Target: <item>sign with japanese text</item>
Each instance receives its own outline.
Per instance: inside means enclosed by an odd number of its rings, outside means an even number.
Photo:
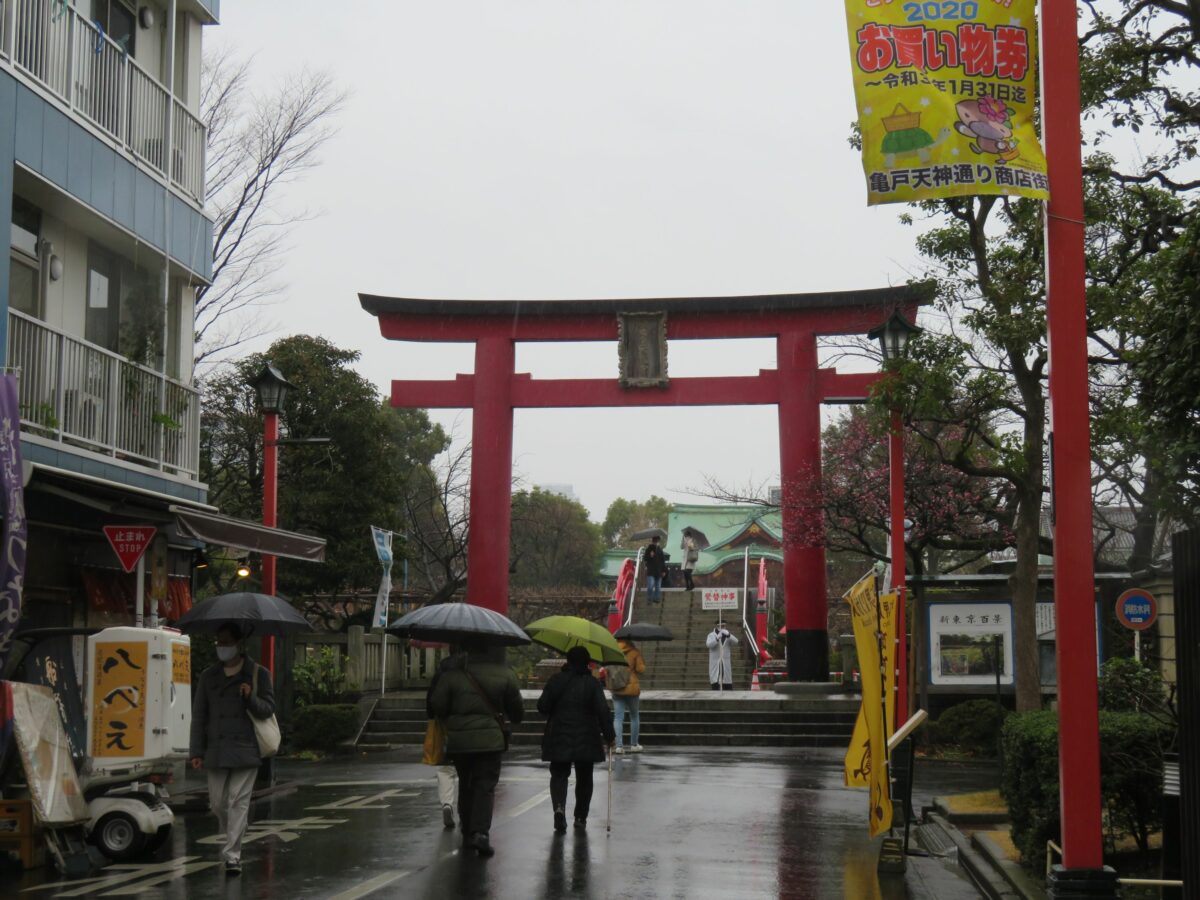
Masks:
[[[869,205],[987,194],[1049,199],[1046,162],[1033,122],[1038,57],[1035,0],[947,0],[936,2],[906,2],[902,0],[846,0],[852,69]]]
[[[145,708],[147,681],[148,643],[131,641],[127,642],[97,642],[95,650],[93,678],[92,739],[91,754],[93,758],[118,757],[142,757],[145,752]]]
[[[1012,605],[1008,602],[930,602],[927,607],[929,620],[930,682],[935,685],[995,685],[998,668],[1000,684],[1007,685],[1014,684],[1012,638],[1013,634]]]
[[[1157,616],[1157,604],[1154,596],[1144,589],[1136,588],[1123,592],[1118,598],[1116,605],[1116,616],[1123,626],[1129,629],[1138,631],[1147,629],[1153,625]]]
[[[136,526],[104,526],[103,531],[127,574],[133,572],[138,562],[155,536],[157,529],[152,526],[134,525]]]
[[[735,610],[739,608],[741,588],[703,588],[701,592],[702,610],[725,610],[730,609]]]
[[[191,685],[191,651],[189,645],[178,642],[172,644],[172,683]]]
[[[856,646],[861,668],[862,702],[844,762],[844,779],[847,786],[860,786],[869,788],[869,833],[873,837],[891,827],[893,812],[890,791],[886,744],[891,736],[895,702],[895,670],[892,658],[896,620],[896,594],[877,595],[873,574],[859,581],[846,595],[850,609]]]
[[[20,406],[16,376],[9,374],[0,374],[0,668],[4,663],[10,648],[13,634],[21,617],[28,532],[23,493],[23,470],[20,446]]]
[[[391,570],[393,562],[393,533],[371,525],[373,542],[383,570],[373,615],[373,627],[382,629],[387,627],[388,603],[391,591]]]

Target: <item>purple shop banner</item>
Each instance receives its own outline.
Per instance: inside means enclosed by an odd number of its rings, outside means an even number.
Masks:
[[[23,494],[23,478],[19,439],[20,417],[16,378],[12,375],[0,375],[0,514],[3,520],[0,529],[0,668],[4,666],[21,613],[27,541],[27,525]]]

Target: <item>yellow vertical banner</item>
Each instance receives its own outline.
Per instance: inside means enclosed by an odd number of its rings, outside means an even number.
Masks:
[[[853,77],[869,205],[987,194],[1049,199],[1046,162],[1034,125],[1038,53],[1035,0],[940,0],[920,3],[900,0],[845,0]]]
[[[869,575],[857,583],[845,597],[850,606],[861,675],[862,703],[844,763],[844,775],[846,786],[863,786],[869,788],[869,831],[872,837],[891,827],[892,814],[886,744],[892,730],[891,724],[894,720],[895,680],[892,637],[895,630],[896,594],[877,595],[873,576]]]
[[[95,648],[93,679],[93,707],[92,756],[96,758],[117,757],[140,757],[145,755],[145,710],[147,679],[148,644],[143,641],[99,642]]]

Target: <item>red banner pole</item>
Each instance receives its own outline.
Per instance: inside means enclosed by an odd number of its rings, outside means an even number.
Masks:
[[[890,516],[892,583],[897,596],[896,611],[895,651],[893,657],[896,698],[893,732],[908,720],[906,595],[905,579],[906,575],[904,512],[905,507],[904,436],[900,411],[893,411],[889,433],[889,450]]]
[[[1040,0],[1042,117],[1051,196],[1045,212],[1046,272],[1054,555],[1054,586],[1058,691],[1060,794],[1064,869],[1099,869],[1103,866],[1097,694],[1096,622],[1093,565],[1083,197],[1077,4],[1072,0]]]

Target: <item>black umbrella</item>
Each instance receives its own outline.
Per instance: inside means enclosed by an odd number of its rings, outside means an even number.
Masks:
[[[653,527],[634,532],[630,536],[630,540],[638,541],[643,540],[648,540],[657,536],[661,541],[665,541],[667,537],[667,532],[661,528]]]
[[[621,627],[614,633],[614,637],[618,639],[645,641],[670,641],[674,639],[673,634],[667,627],[645,622],[639,623],[632,623]]]
[[[178,620],[175,626],[185,633],[215,633],[223,624],[230,623],[239,625],[245,633],[270,634],[311,631],[311,624],[285,600],[276,596],[250,592],[237,592],[216,596],[200,602]]]
[[[710,542],[702,531],[689,526],[682,531],[681,548],[686,548],[686,538],[690,536],[695,542],[698,550],[703,550],[710,546]]]
[[[518,625],[504,615],[480,606],[459,602],[451,602],[421,607],[406,614],[389,626],[386,631],[404,637],[431,641],[454,642],[477,639],[486,643],[512,646],[530,644],[530,638]]]

